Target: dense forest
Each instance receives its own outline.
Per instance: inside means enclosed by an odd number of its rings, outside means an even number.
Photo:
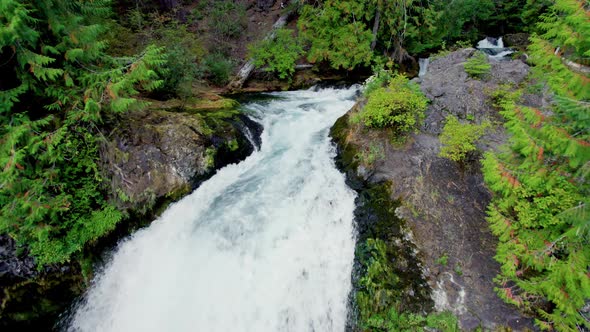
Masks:
[[[494,98],[511,139],[501,150],[484,154],[481,170],[494,197],[488,209],[488,223],[499,240],[496,259],[501,265],[497,290],[499,297],[536,317],[537,326],[545,330],[577,331],[590,330],[590,316],[582,309],[590,304],[590,181],[590,78],[587,69],[590,57],[590,2],[583,0],[398,0],[286,1],[280,5],[293,21],[265,39],[266,30],[251,38],[244,35],[250,13],[265,10],[265,1],[113,0],[1,0],[0,9],[0,232],[15,240],[21,253],[33,256],[38,269],[83,260],[85,248],[111,232],[130,215],[123,207],[129,198],[113,189],[100,161],[108,137],[122,113],[145,109],[151,101],[193,100],[199,90],[223,91],[246,59],[251,59],[265,78],[292,82],[296,64],[313,64],[315,72],[373,72],[379,78],[365,94],[368,99],[366,111],[355,120],[376,128],[393,128],[399,134],[405,135],[421,124],[421,115],[428,102],[402,74],[416,70],[418,58],[474,45],[483,36],[520,32],[530,34],[530,44],[516,54],[526,54],[533,69],[530,87],[548,95],[551,101],[544,110],[520,105],[521,88],[508,87]],[[485,129],[449,119],[444,157],[460,162]],[[376,256],[380,251],[379,243],[371,243]]]

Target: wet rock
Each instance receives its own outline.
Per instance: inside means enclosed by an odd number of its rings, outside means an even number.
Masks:
[[[507,34],[503,36],[503,41],[506,47],[511,47],[521,49],[523,49],[530,44],[530,43],[529,39],[530,35],[526,33],[515,33],[513,34]]]
[[[14,240],[6,234],[0,235],[0,287],[19,280],[23,280],[37,276],[38,274],[35,268],[35,264],[33,258],[23,253],[19,254]]]
[[[73,298],[81,293],[84,282],[79,270],[69,265],[54,265],[38,270],[32,257],[28,255],[27,251],[17,247],[15,241],[5,234],[0,236],[0,330],[7,331],[27,330],[40,331],[46,330],[54,324],[56,316],[64,310],[71,302]]]
[[[119,120],[111,140],[105,145],[101,155],[103,167],[111,180],[112,195],[118,198],[122,206],[131,210],[146,211],[152,208],[155,202],[168,198],[177,199],[196,187],[216,169],[245,158],[259,144],[260,126],[251,120],[232,111],[225,114],[212,116],[209,112],[193,113],[172,112],[159,110],[128,112]]]

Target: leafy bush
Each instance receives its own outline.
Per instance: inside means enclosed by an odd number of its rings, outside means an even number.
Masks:
[[[164,78],[164,84],[156,92],[164,97],[172,97],[176,96],[182,98],[190,97],[191,93],[192,82],[200,76],[197,64],[198,59],[203,56],[204,50],[200,43],[191,32],[188,31],[186,26],[173,21],[168,26],[159,28],[154,31],[153,37],[158,44],[165,47],[165,51],[167,62],[159,71],[160,76]]]
[[[362,6],[352,6],[348,0],[344,5],[339,1],[325,1],[321,10],[311,5],[303,5],[297,26],[302,38],[310,47],[306,57],[312,63],[324,61],[329,62],[332,68],[352,70],[357,67],[369,65],[373,57],[373,52],[371,48],[372,34],[368,26],[362,22],[354,19],[354,13],[343,11],[343,7],[356,10],[359,18],[366,15],[361,11]]]
[[[205,57],[203,62],[204,70],[206,74],[206,78],[215,84],[221,86],[227,84],[229,81],[231,73],[233,68],[233,64],[231,60],[225,57],[219,53],[214,53]]]
[[[440,140],[443,145],[439,153],[439,156],[463,164],[469,154],[477,149],[475,143],[484,133],[486,129],[490,126],[489,121],[479,125],[476,124],[462,123],[454,116],[448,116],[442,133],[441,132]]]
[[[274,72],[282,79],[290,78],[294,72],[296,60],[301,56],[303,50],[297,39],[293,37],[293,31],[288,29],[277,29],[275,40],[267,39],[263,40],[249,47],[249,55],[254,61],[255,67],[267,66],[267,71]]]
[[[385,87],[389,83],[393,76],[392,72],[388,70],[378,70],[370,77],[365,81],[363,89],[363,95],[368,96],[377,89]]]
[[[468,59],[464,65],[464,68],[468,75],[471,77],[480,79],[488,76],[491,70],[491,65],[489,64],[487,56],[483,53],[478,51],[473,56]]]
[[[428,100],[416,84],[412,83],[403,75],[395,75],[391,80],[387,88],[383,87],[376,89],[368,95],[368,101],[364,108],[360,114],[360,118],[367,126],[375,128],[384,128],[388,127],[393,128],[396,133],[401,134],[407,133],[413,130],[419,126],[423,120],[424,116],[424,112],[427,108]]]

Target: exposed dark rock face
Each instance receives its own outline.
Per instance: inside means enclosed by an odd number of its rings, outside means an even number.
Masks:
[[[499,266],[494,260],[496,242],[487,225],[485,212],[491,196],[484,183],[478,160],[471,160],[464,170],[451,161],[438,157],[440,143],[438,135],[442,130],[445,116],[452,114],[462,119],[469,118],[476,122],[502,119],[492,105],[489,94],[501,84],[511,83],[520,84],[528,73],[528,66],[520,61],[505,61],[492,63],[492,73],[486,80],[480,81],[468,77],[462,65],[475,49],[464,49],[432,61],[425,76],[416,80],[421,81],[421,89],[431,101],[425,123],[419,133],[411,135],[403,146],[391,144],[390,134],[385,130],[374,130],[350,123],[345,119],[360,110],[363,104],[362,100],[346,115],[338,120],[340,164],[354,187],[360,177],[371,183],[390,183],[391,201],[401,201],[395,215],[405,220],[407,238],[411,239],[417,249],[424,276],[430,288],[435,309],[451,311],[457,315],[462,329],[471,331],[479,327],[489,331],[508,326],[515,331],[525,331],[533,327],[531,320],[520,314],[517,309],[505,303],[495,294],[493,278],[499,273]],[[505,142],[506,136],[499,125],[494,131],[482,139],[481,149],[492,149]],[[382,151],[381,156],[368,166],[362,162],[362,152],[376,148]],[[539,96],[526,95],[524,101],[532,104],[544,102]],[[391,223],[399,223],[392,217]]]
[[[340,171],[346,174],[347,185],[356,191],[358,195],[355,201],[355,226],[357,243],[352,273],[352,289],[348,301],[348,315],[346,331],[362,331],[358,325],[359,315],[356,300],[356,292],[362,287],[360,281],[366,272],[358,258],[362,255],[362,244],[369,238],[383,240],[387,246],[394,272],[399,278],[396,288],[400,295],[398,301],[401,310],[423,313],[432,310],[433,302],[430,298],[430,289],[423,276],[422,265],[416,254],[416,247],[407,236],[405,221],[395,215],[396,208],[399,207],[400,201],[391,199],[391,183],[374,179],[371,172],[358,162],[357,156],[360,147],[346,139],[349,134],[348,114],[339,119],[331,129],[330,135],[337,144],[338,150],[336,164]],[[355,108],[362,107],[358,103]]]
[[[444,118],[448,115],[454,115],[461,119],[472,117],[477,121],[496,116],[496,112],[489,101],[489,94],[498,88],[500,84],[518,84],[522,82],[528,73],[528,66],[520,61],[491,61],[492,68],[490,76],[484,80],[471,79],[465,71],[463,66],[467,58],[477,50],[473,49],[463,49],[444,57],[432,60],[429,65],[427,73],[419,79],[421,89],[432,102],[427,111],[423,131],[432,134],[440,134],[444,125]]]
[[[506,47],[512,47],[520,49],[524,49],[526,46],[530,44],[530,43],[529,39],[530,35],[526,33],[516,33],[512,34],[507,34],[503,36],[503,40]]]
[[[197,186],[216,169],[240,160],[251,153],[254,148],[245,133],[258,140],[261,129],[259,125],[246,117],[231,113],[224,115],[225,119],[209,118],[209,114],[195,114],[152,110],[133,112],[124,115],[111,136],[112,138],[103,150],[102,157],[105,170],[112,182],[113,196],[117,195],[125,207],[134,210],[149,210],[155,202],[168,198],[176,199]]]
[[[16,245],[13,239],[4,234],[0,236],[0,285],[4,285],[17,280],[22,280],[34,277],[38,275],[35,266],[34,259],[25,255],[18,255]],[[18,256],[23,256],[22,258]]]
[[[264,11],[267,11],[275,4],[276,0],[257,0],[256,3],[257,8]]]
[[[20,251],[12,238],[7,235],[0,235],[0,330],[7,331],[28,330],[43,331],[50,330],[55,322],[55,318],[69,305],[74,297],[81,293],[84,284],[82,276],[77,266],[63,265],[54,265],[37,270],[34,259],[28,255],[26,251]]]

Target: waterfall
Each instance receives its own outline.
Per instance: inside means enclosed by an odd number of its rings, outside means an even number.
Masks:
[[[253,103],[243,106],[264,125],[261,147],[241,163],[226,166],[192,193],[170,207],[148,227],[138,231],[120,244],[107,264],[97,274],[90,289],[70,315],[66,331],[258,331],[343,331],[345,327],[354,249],[353,216],[355,193],[345,185],[345,178],[334,166],[335,149],[328,136],[329,129],[336,120],[353,106],[357,88],[273,93],[274,99]]]
[[[482,40],[478,42],[477,49],[487,54],[490,59],[495,60],[503,60],[506,56],[514,53],[515,51],[509,48],[504,47],[504,43],[503,42],[502,37],[496,38],[491,37],[487,37]]]
[[[429,64],[429,58],[420,58],[419,61],[419,72],[418,76],[421,77],[422,77],[427,73],[427,69]]]

